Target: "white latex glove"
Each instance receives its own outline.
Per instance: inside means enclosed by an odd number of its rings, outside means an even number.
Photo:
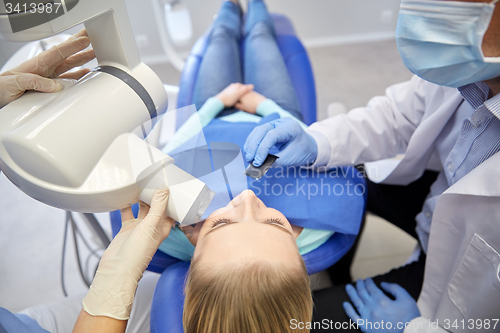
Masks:
[[[90,43],[86,30],[84,29],[72,36],[66,41],[47,50],[17,67],[4,73],[0,74],[0,108],[20,97],[27,90],[33,90],[50,93],[61,91],[63,88],[61,84],[53,80],[53,78],[59,78],[78,79],[90,71],[86,68],[69,73],[64,73],[74,68],[82,65],[95,58],[94,50],[89,50],[80,52],[88,47]]]
[[[137,220],[133,215],[130,206],[122,211],[122,227],[102,256],[98,269],[87,295],[83,300],[83,309],[89,314],[95,316],[105,316],[121,320],[126,320],[130,318],[130,313],[137,285],[152,258],[159,246],[167,237],[175,221],[164,215],[169,195],[168,190],[157,190],[152,199],[151,209],[147,204],[141,202]]]

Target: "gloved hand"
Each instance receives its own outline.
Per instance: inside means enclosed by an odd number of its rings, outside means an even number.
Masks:
[[[175,221],[164,215],[169,195],[168,190],[158,190],[153,194],[151,208],[146,204],[141,202],[137,220],[133,215],[130,206],[122,211],[122,227],[102,256],[98,269],[87,295],[83,300],[83,309],[89,314],[95,316],[105,316],[121,320],[126,320],[130,318],[130,313],[137,285],[152,258],[159,246],[167,237]]]
[[[317,157],[317,146],[315,140],[308,134],[303,129],[298,122],[291,118],[283,118],[255,127],[246,140],[244,147],[246,161],[253,161],[253,165],[257,167],[264,162],[272,147],[276,145],[280,152],[276,154],[279,158],[275,163],[276,166],[303,166],[314,163]]]
[[[0,108],[20,97],[27,90],[34,90],[42,92],[57,92],[62,90],[62,85],[50,78],[61,78],[78,79],[90,71],[87,69],[83,69],[70,73],[64,73],[71,69],[82,65],[93,59],[95,55],[93,50],[82,51],[90,45],[90,41],[88,37],[85,28],[78,33],[69,38],[68,40],[45,51],[15,68],[4,73],[0,74]]]
[[[420,317],[420,312],[415,301],[406,290],[397,284],[382,282],[381,285],[382,289],[394,297],[393,301],[380,290],[371,278],[364,280],[358,280],[355,288],[351,285],[346,285],[346,291],[356,309],[348,302],[342,303],[346,314],[355,322],[357,322],[361,331],[366,333],[387,332],[399,333],[404,331],[405,324],[415,318]],[[379,327],[376,330],[374,326]],[[372,324],[379,323],[376,325]]]

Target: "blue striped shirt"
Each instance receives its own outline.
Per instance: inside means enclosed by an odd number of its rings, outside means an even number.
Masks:
[[[466,102],[472,105],[473,113],[464,120],[457,139],[450,153],[443,164],[447,179],[450,186],[454,184],[480,164],[500,150],[500,106],[500,94],[488,100],[490,92],[489,88],[483,81],[458,88]]]
[[[458,88],[464,100],[444,127],[434,143],[443,168],[435,182],[432,184],[430,192],[425,201],[421,212],[416,216],[417,224],[416,230],[424,250],[426,251],[428,243],[433,213],[438,200],[444,191],[462,178],[480,164],[500,150],[500,94],[489,99],[490,89],[486,84],[480,82]]]

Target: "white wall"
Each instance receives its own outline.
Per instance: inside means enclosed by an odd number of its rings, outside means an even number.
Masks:
[[[283,14],[289,17],[293,23],[299,36],[308,47],[391,38],[394,34],[400,0],[267,0],[267,5],[270,11]],[[153,14],[150,0],[144,0],[140,2],[136,0],[126,0],[131,14],[131,20],[136,36],[140,35],[142,41],[148,41],[149,45],[143,47],[139,50],[145,61],[161,61],[163,55]],[[193,24],[194,40],[203,34],[212,21],[220,6],[220,0],[184,0],[191,13]],[[188,52],[192,44],[179,50]],[[247,0],[239,0],[243,3]]]
[[[271,12],[286,14],[293,22],[299,36],[308,47],[389,38],[394,33],[400,0],[267,0],[267,4]],[[134,32],[139,43],[141,55],[146,63],[162,62],[166,60],[163,50],[159,41],[158,29],[156,25],[150,0],[126,0]],[[220,5],[220,0],[184,0],[191,12],[194,36],[193,41],[203,33],[210,24]],[[23,44],[0,41],[0,67]],[[191,47],[192,43],[178,49],[182,52],[187,53]]]
[[[14,42],[10,42],[2,40],[0,40],[0,69],[14,52],[18,50],[21,46],[25,44],[26,43]]]
[[[360,41],[375,39],[381,36],[394,36],[400,0],[284,0],[274,0],[269,2],[268,6],[271,11],[287,15],[293,22],[298,34],[306,45],[311,46],[343,42]]]

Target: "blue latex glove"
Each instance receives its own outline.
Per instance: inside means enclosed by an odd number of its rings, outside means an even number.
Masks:
[[[303,129],[298,122],[289,117],[276,120],[254,128],[245,142],[244,149],[246,153],[245,157],[247,161],[253,161],[253,165],[257,167],[264,162],[272,147],[276,146],[281,151],[276,154],[279,158],[275,163],[276,166],[303,166],[314,163],[317,157],[317,146],[315,140],[308,134]]]
[[[377,287],[373,280],[369,278],[364,281],[358,280],[355,288],[351,285],[346,285],[346,291],[356,309],[349,302],[344,302],[343,306],[346,313],[354,322],[358,323],[359,329],[363,332],[367,333],[384,332],[400,333],[404,331],[405,324],[416,318],[421,316],[419,310],[415,301],[406,290],[397,284],[382,282],[381,285],[382,289],[394,297],[395,300],[390,299],[382,290]]]

